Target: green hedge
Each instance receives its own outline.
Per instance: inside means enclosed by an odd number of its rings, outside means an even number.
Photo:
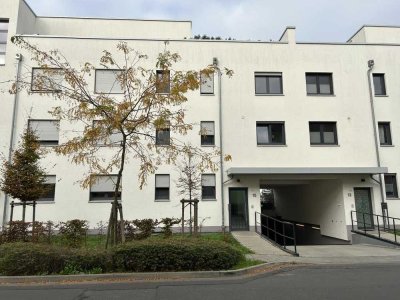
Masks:
[[[182,241],[170,240],[152,240],[134,242],[117,247],[110,251],[102,250],[82,250],[46,245],[27,243],[13,243],[0,245],[0,274],[9,276],[28,275],[66,274],[89,273],[120,272],[171,271],[212,270],[230,269],[243,258],[243,254],[226,243],[218,241],[211,241],[183,239]]]
[[[153,241],[149,240],[125,245],[116,248],[113,253],[113,258],[114,264],[119,270],[124,271],[144,272],[149,271],[179,271],[202,270],[220,270],[229,269],[238,263],[243,257],[240,252],[224,242],[216,241],[192,240],[185,239],[181,241],[171,240],[161,240]]]

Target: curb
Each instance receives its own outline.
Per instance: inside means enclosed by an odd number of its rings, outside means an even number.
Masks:
[[[26,284],[37,283],[41,284],[62,283],[81,283],[105,281],[146,281],[169,280],[199,279],[232,278],[232,279],[248,275],[258,274],[263,272],[267,272],[281,267],[290,266],[292,267],[296,264],[290,263],[264,263],[259,265],[236,270],[212,271],[174,272],[155,272],[133,273],[118,273],[96,274],[61,275],[31,276],[0,276],[0,285],[5,284]]]

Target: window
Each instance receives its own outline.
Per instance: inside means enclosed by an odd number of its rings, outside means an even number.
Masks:
[[[156,92],[159,93],[163,93],[167,94],[170,93],[170,71],[168,70],[157,70],[156,73]]]
[[[373,74],[373,79],[375,95],[378,96],[385,96],[386,94],[385,79],[384,74]]]
[[[170,129],[169,127],[167,128],[160,128],[156,129],[156,145],[162,146],[163,145],[170,145]]]
[[[114,94],[122,94],[123,92],[123,87],[121,86],[121,82],[118,76],[121,76],[122,72],[121,70],[102,69],[100,70],[96,70],[95,73],[95,93]]]
[[[90,189],[90,201],[112,201],[114,198],[115,188],[117,180],[117,175],[91,175],[95,177],[94,181],[91,186]],[[121,187],[118,193],[118,200],[121,200]]]
[[[388,198],[398,198],[398,192],[397,185],[396,174],[385,174],[384,177],[385,184],[386,196]]]
[[[157,175],[159,174],[155,175],[155,200],[162,201],[164,201],[169,200],[170,188],[170,175]]]
[[[258,94],[282,94],[283,92],[282,79],[282,73],[255,73],[255,93]]]
[[[257,122],[256,125],[257,145],[283,145],[285,144],[285,140],[284,123],[282,122]]]
[[[106,130],[110,133],[108,135],[98,140],[97,145],[102,146],[120,146],[122,142],[123,138],[122,133],[118,131],[114,130]],[[97,120],[94,120],[93,123],[93,127],[99,126],[100,128],[101,126],[101,121]]]
[[[200,94],[206,94],[210,95],[214,94],[214,74],[212,73],[213,74],[200,73]]]
[[[307,94],[312,95],[332,95],[333,93],[333,89],[332,74],[330,73],[306,73],[306,80]]]
[[[47,190],[46,194],[39,198],[37,201],[50,202],[54,202],[55,198],[56,177],[57,176],[50,175],[48,176],[46,176],[45,184],[44,184],[47,189]]]
[[[64,76],[61,69],[53,68],[32,68],[32,72],[31,91],[38,92],[55,92],[60,90],[63,84]]]
[[[337,145],[337,138],[336,123],[334,122],[309,122],[310,137],[310,141],[311,145],[319,145],[323,144],[332,145]]]
[[[204,146],[214,146],[215,144],[215,129],[214,122],[212,121],[204,121],[202,122],[201,123],[201,145]]]
[[[8,20],[0,20],[0,65],[4,65],[5,63],[6,49],[8,32],[9,22]]]
[[[392,145],[391,132],[390,127],[390,123],[388,122],[380,122],[378,123],[378,127],[379,135],[380,145]]]
[[[30,130],[34,131],[37,136],[41,146],[53,146],[58,145],[59,141],[59,121],[57,120],[29,120],[28,122]]]
[[[202,174],[201,180],[202,184],[202,198],[203,200],[216,199],[216,183],[215,174]]]

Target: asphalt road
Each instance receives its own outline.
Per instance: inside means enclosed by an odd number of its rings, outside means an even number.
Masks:
[[[196,300],[227,299],[231,300],[256,299],[314,299],[360,299],[364,300],[371,299],[400,299],[400,264],[386,264],[384,265],[363,265],[304,267],[272,274],[259,275],[255,278],[205,281],[142,283],[111,283],[50,286],[20,286],[16,287],[6,286],[0,287],[0,299],[9,300],[18,299],[43,300],[50,299],[54,300],[73,299],[137,299],[141,300],[154,299],[185,299]]]

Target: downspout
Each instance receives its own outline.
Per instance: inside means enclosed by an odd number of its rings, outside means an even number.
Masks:
[[[20,67],[22,59],[22,55],[21,54],[17,54],[15,55],[16,63],[16,82],[15,80],[16,87],[16,91],[14,95],[13,107],[13,111],[12,118],[10,140],[9,145],[8,162],[11,162],[12,158],[13,149],[15,136],[15,131],[16,123],[18,108],[18,100],[19,96],[18,89],[19,83]],[[9,197],[6,193],[4,199],[3,215],[2,226],[4,227],[7,223],[7,210]]]
[[[379,150],[376,119],[375,116],[374,102],[373,89],[372,84],[371,75],[374,65],[374,60],[369,60],[368,63],[368,72],[367,70],[369,89],[370,101],[372,118],[373,124],[374,136],[375,148],[376,152],[377,166],[381,167],[380,155]],[[383,181],[382,174],[379,174],[379,182],[381,197],[381,202],[385,204],[385,195],[383,187]],[[385,218],[386,214],[383,205],[381,207],[382,210],[382,214]]]
[[[216,67],[218,75],[218,86],[219,120],[219,126],[220,148],[220,170],[221,192],[221,215],[222,219],[221,226],[222,232],[225,232],[225,215],[224,186],[224,178],[223,173],[224,175],[223,152],[223,146],[222,123],[222,74],[218,67],[218,60],[217,58],[213,58],[213,65]]]

